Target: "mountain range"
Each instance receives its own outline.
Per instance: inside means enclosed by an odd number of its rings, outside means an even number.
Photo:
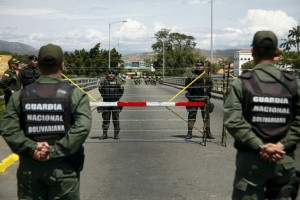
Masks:
[[[31,55],[31,54],[36,55],[38,54],[38,49],[35,49],[35,48],[25,44],[17,42],[9,42],[1,40],[0,41],[0,51],[8,51],[13,53]],[[153,52],[146,52],[144,53],[137,53],[127,54],[122,56],[122,59],[126,61],[140,61],[145,59],[149,59],[153,58]],[[227,50],[214,50],[214,61],[218,61],[222,58],[229,57],[233,57],[234,52],[238,50],[236,49],[231,49]],[[210,51],[208,50],[204,50],[200,49],[199,51],[208,58],[210,57]]]
[[[0,40],[0,51],[6,51],[19,54],[24,54],[29,55],[34,54],[32,55],[37,55],[38,51],[38,50],[33,47],[30,46],[22,43],[16,42],[11,42]]]

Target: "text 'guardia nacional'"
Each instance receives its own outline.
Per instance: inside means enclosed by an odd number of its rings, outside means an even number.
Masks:
[[[290,109],[288,108],[275,107],[267,106],[256,106],[256,104],[253,108],[253,111],[256,112],[272,113],[288,114],[290,113]]]
[[[63,116],[61,115],[50,115],[34,114],[28,114],[26,120],[27,118],[27,121],[45,121],[58,122],[56,121],[60,122],[63,122]]]
[[[30,110],[39,111],[37,110],[45,111],[49,110],[53,111],[53,110],[57,111],[61,111],[63,110],[62,106],[63,107],[61,103],[26,103],[25,106],[25,110]]]
[[[289,104],[288,98],[274,97],[266,97],[254,96],[252,100],[254,101],[252,102],[261,103],[269,103],[284,104]]]

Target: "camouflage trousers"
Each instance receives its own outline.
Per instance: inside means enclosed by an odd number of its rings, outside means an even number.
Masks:
[[[23,200],[35,200],[39,199],[44,200],[53,200],[57,199],[66,200],[80,200],[79,185],[79,177],[72,166],[68,163],[63,161],[58,162],[54,161],[39,162],[32,159],[25,159],[20,157],[20,162],[19,167],[17,173],[18,199]]]
[[[208,121],[209,121],[209,114],[205,120],[205,112],[204,107],[202,107],[188,106],[190,107],[186,107],[186,108],[188,112],[188,127],[189,129],[193,129],[194,125],[196,121],[197,114],[198,108],[201,112],[201,116],[202,115],[203,122]],[[209,127],[206,128],[209,129]]]
[[[120,111],[119,107],[107,107],[107,108],[102,114],[103,121],[102,128],[104,130],[108,130],[109,128],[111,116],[112,116],[112,121],[114,126],[114,130],[117,131],[121,130],[120,129],[119,115]]]
[[[276,163],[270,163],[263,160],[259,157],[257,153],[251,152],[247,152],[238,150],[236,157],[236,171],[233,186],[234,187],[232,195],[232,200],[262,200],[267,199],[286,200],[290,200],[294,199],[297,194],[298,189],[299,185],[299,181],[297,177],[295,172],[294,161],[293,155],[285,155],[284,158]]]

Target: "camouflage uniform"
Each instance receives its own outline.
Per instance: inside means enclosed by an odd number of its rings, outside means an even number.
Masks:
[[[11,69],[7,69],[9,70],[6,70],[0,82],[0,87],[4,90],[5,100],[6,105],[7,105],[10,97],[14,92],[19,90],[21,87],[19,80],[15,71]]]
[[[187,92],[185,96],[186,96],[190,103],[191,102],[206,102],[210,99],[211,95],[212,83],[213,85],[211,78],[204,74],[204,75],[195,81],[192,85],[187,88]],[[209,113],[205,111],[205,107],[203,106],[199,107],[195,106],[189,106],[187,107],[188,115],[188,132],[186,138],[187,139],[193,138],[192,137],[192,132],[194,125],[196,121],[197,111],[199,108],[201,111],[202,117],[204,124],[204,131],[206,135],[206,137],[210,139],[214,139],[214,137],[211,133],[210,131],[209,120],[210,120]],[[192,72],[188,77],[185,82],[185,86],[189,85],[189,84],[201,74],[204,72],[197,69],[196,69],[192,71]],[[205,64],[201,61],[197,62],[202,66]]]
[[[99,92],[100,92],[104,102],[114,102],[119,101],[122,96],[124,92],[124,88],[120,80],[120,79],[115,76],[116,77],[112,78],[107,77],[103,80],[101,82],[98,87]],[[114,139],[119,139],[120,126],[119,117],[119,113],[121,112],[121,108],[120,108],[116,106],[108,106],[110,107],[105,107],[102,113],[103,123],[102,125],[103,133],[102,137],[99,139],[106,139],[110,123],[110,119],[112,115],[112,117],[114,128]],[[108,69],[108,73],[116,73],[113,69],[109,70]]]
[[[236,159],[236,169],[233,187],[232,199],[237,200],[256,200],[267,199],[290,200],[296,198],[299,185],[299,181],[296,176],[295,169],[294,151],[297,143],[300,141],[300,118],[299,111],[300,101],[299,97],[300,91],[300,83],[291,75],[278,69],[272,64],[277,48],[277,37],[272,31],[258,31],[254,36],[252,45],[254,60],[257,64],[253,71],[247,72],[243,74],[237,79],[232,82],[230,90],[224,105],[224,125],[226,129],[233,137],[235,141],[234,145],[237,150]],[[286,153],[272,161],[270,156],[279,151],[278,144]],[[268,147],[264,145],[273,145],[271,151],[267,151]],[[268,153],[267,157],[261,155],[264,151]]]
[[[46,199],[52,200],[56,199],[75,200],[80,200],[79,185],[79,173],[83,166],[84,157],[83,150],[83,144],[89,133],[91,126],[91,114],[88,97],[80,90],[64,82],[57,74],[62,65],[63,55],[61,48],[55,45],[50,44],[41,48],[39,54],[39,63],[43,63],[48,69],[57,69],[57,72],[50,75],[43,75],[34,83],[16,92],[11,96],[2,120],[0,130],[4,139],[14,153],[18,154],[20,159],[19,166],[17,173],[18,187],[18,198],[27,200]],[[49,148],[46,152],[47,157],[42,158],[36,156],[38,151],[44,151],[38,148],[38,143],[49,143]],[[47,66],[47,62],[52,63]],[[55,104],[60,106],[55,108]]]

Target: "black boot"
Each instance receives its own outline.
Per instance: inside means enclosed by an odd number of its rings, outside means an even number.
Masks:
[[[120,139],[119,136],[119,131],[115,131],[114,134],[114,139],[119,140]]]
[[[188,130],[188,132],[185,138],[186,139],[191,139],[192,137],[192,130]]]
[[[206,138],[209,139],[215,139],[215,138],[210,131],[211,130],[207,130],[205,131],[206,135]]]
[[[103,134],[100,138],[100,140],[107,139],[107,130],[103,130]]]

